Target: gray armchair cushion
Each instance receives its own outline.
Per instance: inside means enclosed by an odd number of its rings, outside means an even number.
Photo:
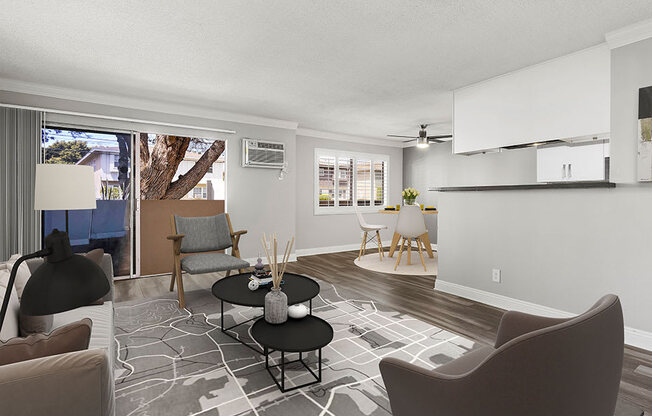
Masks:
[[[181,260],[181,269],[191,274],[195,274],[246,268],[250,266],[248,262],[232,256],[222,253],[202,253],[184,257]]]
[[[181,253],[191,253],[223,250],[232,246],[231,233],[226,214],[220,214],[215,216],[201,217],[185,217],[175,216],[176,233],[184,235],[181,245]]]

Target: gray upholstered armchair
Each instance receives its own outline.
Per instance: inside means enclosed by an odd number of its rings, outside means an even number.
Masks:
[[[618,393],[623,361],[624,333],[622,312],[619,300],[615,295],[607,295],[601,299],[586,313],[570,319],[552,319],[508,311],[503,317],[498,332],[495,347],[485,347],[467,354],[434,370],[429,370],[392,358],[383,359],[379,365],[386,386],[394,416],[469,416],[473,415],[496,416],[526,415],[531,416],[613,416]]]
[[[180,308],[185,308],[185,302],[182,275],[182,271],[192,274],[207,273],[221,271],[226,271],[228,276],[231,270],[237,269],[241,273],[251,265],[240,258],[240,252],[238,246],[240,237],[248,232],[244,230],[234,232],[228,214],[223,213],[215,216],[201,217],[180,217],[175,215],[171,216],[172,235],[167,237],[173,244],[174,265],[170,285],[170,291],[174,290],[176,280]],[[215,252],[231,248],[231,255]],[[182,253],[193,254],[181,257]]]

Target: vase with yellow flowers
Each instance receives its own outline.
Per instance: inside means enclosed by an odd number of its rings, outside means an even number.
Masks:
[[[405,188],[402,192],[402,196],[404,203],[404,205],[414,205],[416,198],[420,193],[415,188],[409,187]]]

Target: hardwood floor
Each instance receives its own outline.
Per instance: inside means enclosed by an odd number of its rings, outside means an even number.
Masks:
[[[408,276],[378,273],[359,268],[353,264],[357,251],[300,257],[297,262],[288,264],[288,271],[305,274],[364,294],[401,312],[406,313],[424,321],[449,330],[481,343],[490,345],[494,343],[496,330],[504,311],[484,304],[433,290],[435,280],[435,276]],[[616,416],[652,416],[652,352],[626,346],[621,386]],[[170,276],[169,275],[127,280],[115,281],[116,302],[135,299],[156,297],[168,293]],[[184,275],[184,283],[186,291],[210,288],[220,274],[211,274],[192,276]]]

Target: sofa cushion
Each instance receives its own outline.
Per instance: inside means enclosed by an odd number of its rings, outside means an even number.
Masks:
[[[181,266],[182,270],[192,274],[196,274],[245,268],[250,267],[249,263],[236,257],[221,253],[201,253],[187,256],[181,259]]]
[[[60,327],[48,334],[34,334],[24,338],[13,338],[5,343],[0,343],[0,365],[4,365],[43,357],[71,352],[84,350],[88,348],[91,334],[92,322],[90,319],[84,319],[79,321]]]
[[[19,303],[15,288],[12,288],[9,302],[5,317],[0,333],[0,341],[5,341],[20,335],[19,330]],[[4,299],[10,275],[10,271],[5,263],[0,263],[0,301],[1,303]]]
[[[113,336],[114,332],[113,325],[113,302],[105,302],[101,305],[86,306],[60,313],[54,315],[53,327],[57,328],[66,324],[80,320],[84,318],[88,318],[92,320],[93,324],[89,345],[89,349],[99,348],[103,348],[108,351],[111,364],[113,364],[114,354],[114,341]]]

